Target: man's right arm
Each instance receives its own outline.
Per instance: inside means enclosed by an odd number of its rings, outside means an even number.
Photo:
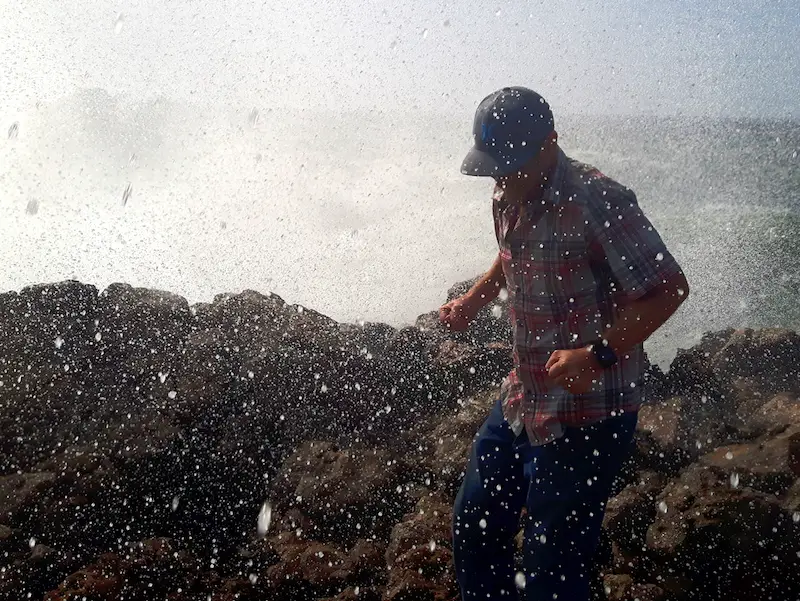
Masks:
[[[465,330],[481,309],[497,297],[501,288],[505,286],[505,278],[502,266],[502,261],[499,254],[490,268],[466,294],[449,302],[440,308],[439,313],[440,321],[456,332]]]
[[[501,255],[498,253],[491,267],[473,286],[464,296],[462,299],[474,308],[475,313],[492,301],[497,297],[501,289],[506,286],[505,276],[503,271]]]

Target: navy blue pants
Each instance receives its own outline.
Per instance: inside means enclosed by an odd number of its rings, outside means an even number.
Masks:
[[[613,482],[630,452],[638,414],[632,412],[581,428],[568,428],[563,438],[542,446],[530,446],[525,432],[516,438],[503,415],[499,400],[473,441],[466,474],[454,504],[453,523],[454,563],[463,601],[492,601],[524,599],[528,601],[588,601],[595,559],[606,502],[611,493]],[[514,538],[519,531],[522,506],[528,508],[524,529],[523,574],[517,574],[514,565]],[[517,588],[526,589],[518,597]]]

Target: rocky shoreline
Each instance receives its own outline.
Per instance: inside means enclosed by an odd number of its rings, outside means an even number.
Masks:
[[[507,320],[503,304],[484,310],[469,333],[451,335],[438,327],[435,313],[420,316],[415,325],[399,329],[376,323],[340,324],[310,309],[288,304],[277,296],[247,291],[191,306],[177,295],[116,284],[99,293],[95,287],[68,280],[0,296],[0,599],[99,600],[433,600],[457,600],[450,545],[450,511],[473,435],[484,419],[510,363]],[[788,330],[732,330],[707,334],[698,346],[680,352],[666,374],[653,367],[649,373],[649,405],[642,410],[635,452],[608,507],[598,598],[646,601],[800,599],[800,336]],[[256,520],[267,502],[269,529],[259,534]],[[451,297],[470,284],[462,282],[449,292]]]

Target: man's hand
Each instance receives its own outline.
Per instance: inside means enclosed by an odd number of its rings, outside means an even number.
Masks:
[[[545,366],[550,379],[573,394],[583,394],[590,391],[595,381],[599,379],[602,369],[597,363],[589,347],[579,349],[563,350],[557,350],[552,353]]]
[[[444,305],[439,310],[439,318],[442,323],[450,329],[454,331],[462,331],[466,330],[470,323],[475,317],[479,308],[472,302],[468,296],[463,296],[452,300]]]

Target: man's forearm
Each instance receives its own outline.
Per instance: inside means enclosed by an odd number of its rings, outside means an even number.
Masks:
[[[604,339],[608,341],[608,345],[619,355],[626,354],[638,345],[642,343],[668,320],[688,295],[688,284],[682,274],[672,278],[651,294],[622,308],[618,313],[615,323],[604,334]]]
[[[481,277],[465,295],[468,299],[470,303],[472,303],[479,309],[486,305],[497,297],[501,288],[505,287],[506,283],[505,277],[502,266],[502,261],[500,255],[498,254],[490,269]]]

